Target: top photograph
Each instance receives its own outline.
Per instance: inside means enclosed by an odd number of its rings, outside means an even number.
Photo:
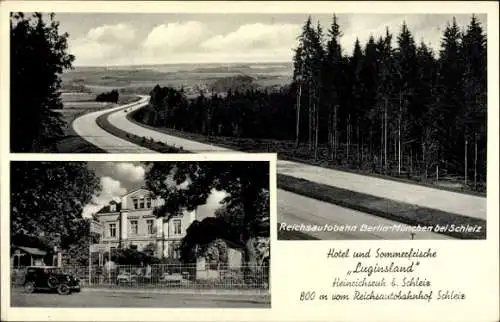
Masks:
[[[432,14],[330,13],[321,14],[111,13],[55,13],[11,12],[10,17],[10,152],[15,153],[193,153],[232,151],[278,153],[279,239],[432,239],[437,238],[486,239],[487,109],[487,15],[483,13]],[[438,227],[444,231],[429,233],[398,229],[398,234],[375,230],[380,217],[385,217],[384,227],[398,223]],[[347,231],[346,225],[372,222],[364,233]],[[450,231],[453,224],[460,224],[466,231]],[[349,219],[332,221],[332,213]]]

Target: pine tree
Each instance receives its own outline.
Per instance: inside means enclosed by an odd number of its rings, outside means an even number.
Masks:
[[[445,161],[451,168],[445,169],[449,171],[460,171],[461,163],[459,155],[463,156],[465,151],[461,148],[463,143],[460,125],[457,121],[464,102],[462,87],[463,65],[461,61],[460,48],[460,43],[461,33],[454,17],[452,23],[448,24],[444,32],[441,47],[439,58],[439,69],[437,77],[436,91],[437,101],[435,101],[437,130],[440,141],[438,152],[438,163],[436,167],[436,177],[439,178],[439,163]]]
[[[361,78],[361,71],[363,58],[364,58],[359,39],[357,38],[354,45],[353,55],[349,60],[349,72],[352,74],[349,82],[351,86],[351,97],[350,106],[347,112],[346,123],[346,159],[349,164],[350,160],[352,151],[351,148],[353,133],[353,128],[358,130],[359,125],[362,121],[364,112],[362,103],[363,87],[363,81]],[[358,141],[359,138],[355,137]]]
[[[424,181],[426,181],[428,176],[428,169],[435,165],[437,149],[440,138],[437,137],[436,114],[433,109],[434,97],[434,91],[437,69],[437,63],[431,50],[425,43],[421,42],[417,50],[417,85],[415,95],[415,108],[419,110],[420,115],[415,121],[415,125],[418,129],[421,147],[421,158]],[[416,155],[415,160],[420,160]]]
[[[414,139],[408,136],[412,131],[411,127],[416,119],[418,119],[419,109],[411,104],[414,98],[414,94],[416,83],[416,68],[417,64],[416,53],[416,48],[414,40],[405,22],[403,23],[401,31],[397,38],[398,47],[395,52],[394,58],[395,68],[395,81],[398,92],[398,105],[399,107],[397,117],[397,148],[398,174],[402,172],[404,153],[404,147],[405,141]]]
[[[323,33],[321,25],[318,23],[316,29],[312,35],[312,48],[313,52],[312,57],[312,76],[313,90],[311,93],[313,96],[313,142],[314,160],[318,160],[319,146],[320,113],[322,101],[321,99],[323,70],[325,55],[323,44]]]
[[[462,88],[463,88],[464,102],[463,110],[460,116],[460,123],[463,127],[464,135],[464,141],[467,143],[473,143],[475,152],[480,144],[481,158],[481,164],[485,164],[486,148],[486,117],[487,93],[486,56],[487,50],[486,43],[486,39],[481,26],[477,19],[473,14],[471,21],[463,35],[461,47],[461,60],[464,66]],[[474,153],[474,186],[476,189],[477,181],[477,153]],[[468,150],[465,150],[465,167],[464,165],[465,184],[467,184],[467,175],[469,167],[467,163]],[[483,170],[481,174],[484,175]]]
[[[300,143],[300,119],[302,94],[302,90],[304,77],[304,51],[301,43],[295,50],[294,61],[293,82],[293,86],[295,90],[296,94],[296,105],[295,103],[296,111],[296,126],[295,143],[297,149]]]
[[[365,145],[368,141],[369,147],[371,144],[373,132],[378,132],[378,123],[374,120],[378,114],[376,106],[377,104],[378,68],[378,61],[379,55],[377,45],[373,36],[370,36],[368,41],[365,47],[363,59],[361,63],[360,80],[362,81],[361,94],[362,96],[360,101],[363,107],[362,118],[357,127],[358,137],[358,159],[361,165],[364,161],[364,155]]]
[[[388,171],[388,143],[389,123],[388,119],[391,114],[392,106],[391,99],[393,95],[394,87],[392,73],[393,75],[393,60],[392,35],[387,27],[386,29],[385,37],[378,42],[379,56],[377,94],[377,106],[380,106],[381,140],[381,161],[384,171]]]
[[[314,55],[313,48],[313,43],[315,33],[310,15],[303,27],[302,33],[299,37],[299,46],[302,50],[303,63],[301,72],[304,86],[302,89],[304,98],[307,111],[308,137],[308,142],[309,150],[312,151],[313,147],[313,112],[312,105],[313,95],[312,91],[313,87],[313,59]]]
[[[323,80],[325,92],[324,96],[327,102],[326,107],[327,108],[328,128],[328,142],[329,158],[333,160],[337,157],[336,155],[338,143],[338,114],[340,103],[341,88],[343,84],[342,55],[340,40],[342,36],[336,15],[334,13],[332,23],[328,32],[329,39],[327,42],[327,46],[325,62],[325,71]]]

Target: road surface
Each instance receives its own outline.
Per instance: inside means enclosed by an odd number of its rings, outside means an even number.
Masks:
[[[124,114],[122,110],[135,105],[141,106],[141,107],[149,101],[149,97],[142,97],[139,101],[125,105],[119,106],[109,109],[94,112],[83,115],[75,119],[72,124],[73,129],[77,134],[90,143],[110,153],[151,153],[151,150],[144,148],[112,135],[97,125],[96,120],[98,117],[111,111],[119,111]]]
[[[443,211],[486,220],[486,198],[443,190],[412,184],[366,176],[294,162],[280,160],[276,163],[278,173],[349,190],[388,199]],[[140,136],[151,137],[155,140],[164,142],[169,145],[182,146],[185,150],[195,152],[219,152],[231,150],[213,145],[192,141],[158,132],[138,125],[129,121],[126,116],[146,104],[135,105],[127,109],[128,113],[118,112],[110,114],[109,122],[116,127]],[[148,98],[143,95],[142,99]]]
[[[21,289],[11,289],[11,307],[89,307],[114,308],[123,307],[127,308],[140,307],[173,308],[270,308],[270,295],[232,294],[219,295],[210,293],[205,294],[193,292],[191,293],[175,293],[147,291],[100,290],[84,289],[79,293],[74,293],[67,296],[62,296],[55,294],[41,293],[27,294]]]
[[[282,224],[292,225],[297,224],[324,226],[329,225],[333,227],[337,226],[341,229],[350,226],[356,227],[357,231],[301,231],[306,234],[322,240],[371,240],[375,239],[394,240],[399,240],[412,239],[411,232],[403,229],[408,226],[400,223],[335,205],[292,193],[284,190],[278,190],[278,221]],[[427,232],[418,232],[413,235],[413,239],[420,240],[454,239],[446,235]],[[360,231],[363,225],[367,225],[364,227],[374,228],[383,226],[388,227],[395,225],[402,228],[384,232],[378,231]]]
[[[119,111],[112,113],[108,116],[108,121],[115,127],[142,137],[151,138],[156,141],[160,141],[168,145],[177,147],[182,146],[184,150],[195,153],[214,152],[234,152],[234,151],[217,146],[198,142],[181,138],[174,136],[172,136],[156,131],[143,127],[129,121],[126,116],[132,112],[143,107],[148,102],[141,102],[143,103],[134,105],[128,108],[126,113]],[[141,100],[148,100],[149,96],[141,96]]]
[[[279,221],[290,224],[312,224],[323,225],[328,224],[337,225],[358,223],[391,225],[400,223],[330,204],[289,192],[278,188],[278,205]],[[139,126],[127,120],[126,115],[120,108],[113,108],[118,112],[110,114],[108,121],[114,126],[137,135],[148,137],[171,144],[175,142],[177,146],[181,145],[188,151],[204,152],[225,151],[229,150],[171,136]],[[321,239],[411,239],[410,233],[392,232],[378,233],[358,231],[354,232],[342,233],[337,232],[307,233]],[[105,131],[100,133],[99,140],[94,140],[93,144],[106,151],[114,152],[118,149],[114,146],[116,137]],[[450,238],[440,234],[428,233],[419,233],[414,236],[415,239],[441,239]],[[92,121],[104,113],[91,113],[89,117],[85,119],[86,125],[85,129],[93,130]],[[129,112],[144,106],[145,101],[141,101],[141,103],[126,107]],[[132,152],[135,148],[133,143],[126,142],[125,147]],[[155,151],[147,151],[153,153]]]

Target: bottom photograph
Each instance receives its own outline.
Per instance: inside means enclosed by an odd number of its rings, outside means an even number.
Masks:
[[[267,308],[271,306],[270,293],[270,161],[219,161],[115,161],[13,161],[10,165],[10,191],[11,307],[224,307]]]

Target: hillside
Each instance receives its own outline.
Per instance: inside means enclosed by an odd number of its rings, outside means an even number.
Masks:
[[[233,91],[241,91],[239,92],[245,91],[249,89],[254,89],[258,86],[254,82],[254,78],[250,76],[246,75],[237,75],[233,76],[230,76],[218,79],[213,82],[210,86],[210,90],[217,92],[226,92],[230,89]]]

